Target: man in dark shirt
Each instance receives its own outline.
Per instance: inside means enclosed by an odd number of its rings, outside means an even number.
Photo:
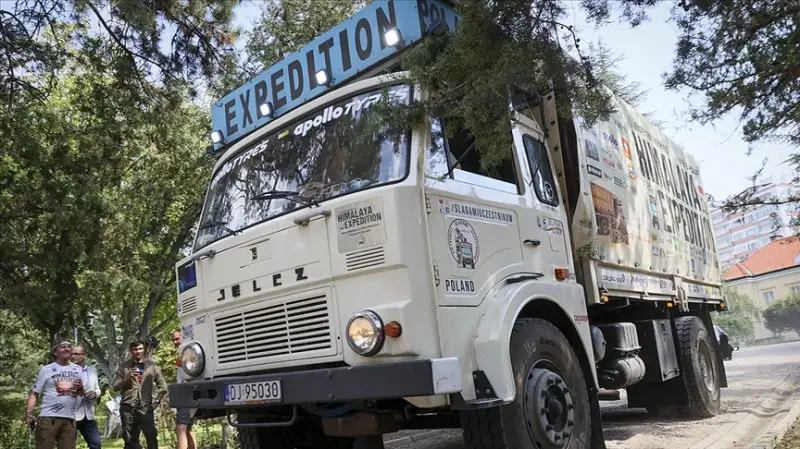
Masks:
[[[144,342],[137,340],[130,344],[131,359],[123,363],[115,373],[112,384],[113,389],[121,392],[120,416],[122,424],[125,449],[140,449],[139,437],[140,433],[144,433],[147,449],[158,449],[157,433],[155,422],[154,412],[167,392],[167,384],[159,366],[153,361],[144,359]]]

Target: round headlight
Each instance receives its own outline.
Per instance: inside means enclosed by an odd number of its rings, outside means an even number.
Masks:
[[[383,328],[383,324],[379,316],[373,312],[367,310],[358,312],[351,317],[347,325],[347,341],[350,347],[358,354],[364,356],[371,356],[379,352],[382,348],[385,339]]]
[[[197,342],[192,342],[182,349],[180,357],[182,366],[184,371],[188,376],[197,377],[203,373],[205,362],[205,356],[202,347]]]

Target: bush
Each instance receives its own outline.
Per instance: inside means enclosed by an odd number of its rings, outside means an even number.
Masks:
[[[30,445],[29,436],[29,432],[25,422],[25,406],[26,398],[22,395],[3,392],[0,395],[0,448],[7,449],[28,449]]]
[[[735,342],[744,343],[749,343],[753,340],[754,328],[752,321],[747,317],[729,312],[724,312],[713,318],[714,324],[720,326],[728,336],[731,343]]]
[[[766,327],[772,332],[777,334],[782,332],[795,331],[800,335],[800,296],[796,295],[791,297],[774,302],[768,306],[762,315],[765,321]]]

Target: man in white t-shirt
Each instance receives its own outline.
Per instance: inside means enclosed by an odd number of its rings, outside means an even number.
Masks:
[[[177,444],[177,449],[196,449],[196,438],[191,428],[194,420],[196,409],[181,408],[177,410],[176,426]],[[182,344],[182,333],[178,330],[174,330],[171,335],[171,339],[176,349]],[[176,374],[177,380],[176,384],[183,382],[185,374],[180,363],[180,359],[178,354],[178,365]]]
[[[59,341],[53,348],[54,362],[44,366],[39,371],[36,381],[27,401],[27,420],[30,425],[36,424],[35,441],[37,449],[54,449],[56,445],[61,449],[76,449],[76,426],[75,415],[79,396],[84,394],[81,376],[82,372],[79,366],[70,362],[72,351],[71,343],[67,341]],[[42,399],[41,409],[38,418],[33,416],[33,411],[40,395]]]

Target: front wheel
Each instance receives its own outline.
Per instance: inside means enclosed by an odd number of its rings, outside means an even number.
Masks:
[[[588,391],[579,360],[565,336],[550,322],[540,319],[523,318],[518,320],[513,328],[509,350],[516,387],[516,396],[511,403],[495,408],[463,412],[461,417],[465,447],[469,449],[573,449],[589,447],[591,417]]]

